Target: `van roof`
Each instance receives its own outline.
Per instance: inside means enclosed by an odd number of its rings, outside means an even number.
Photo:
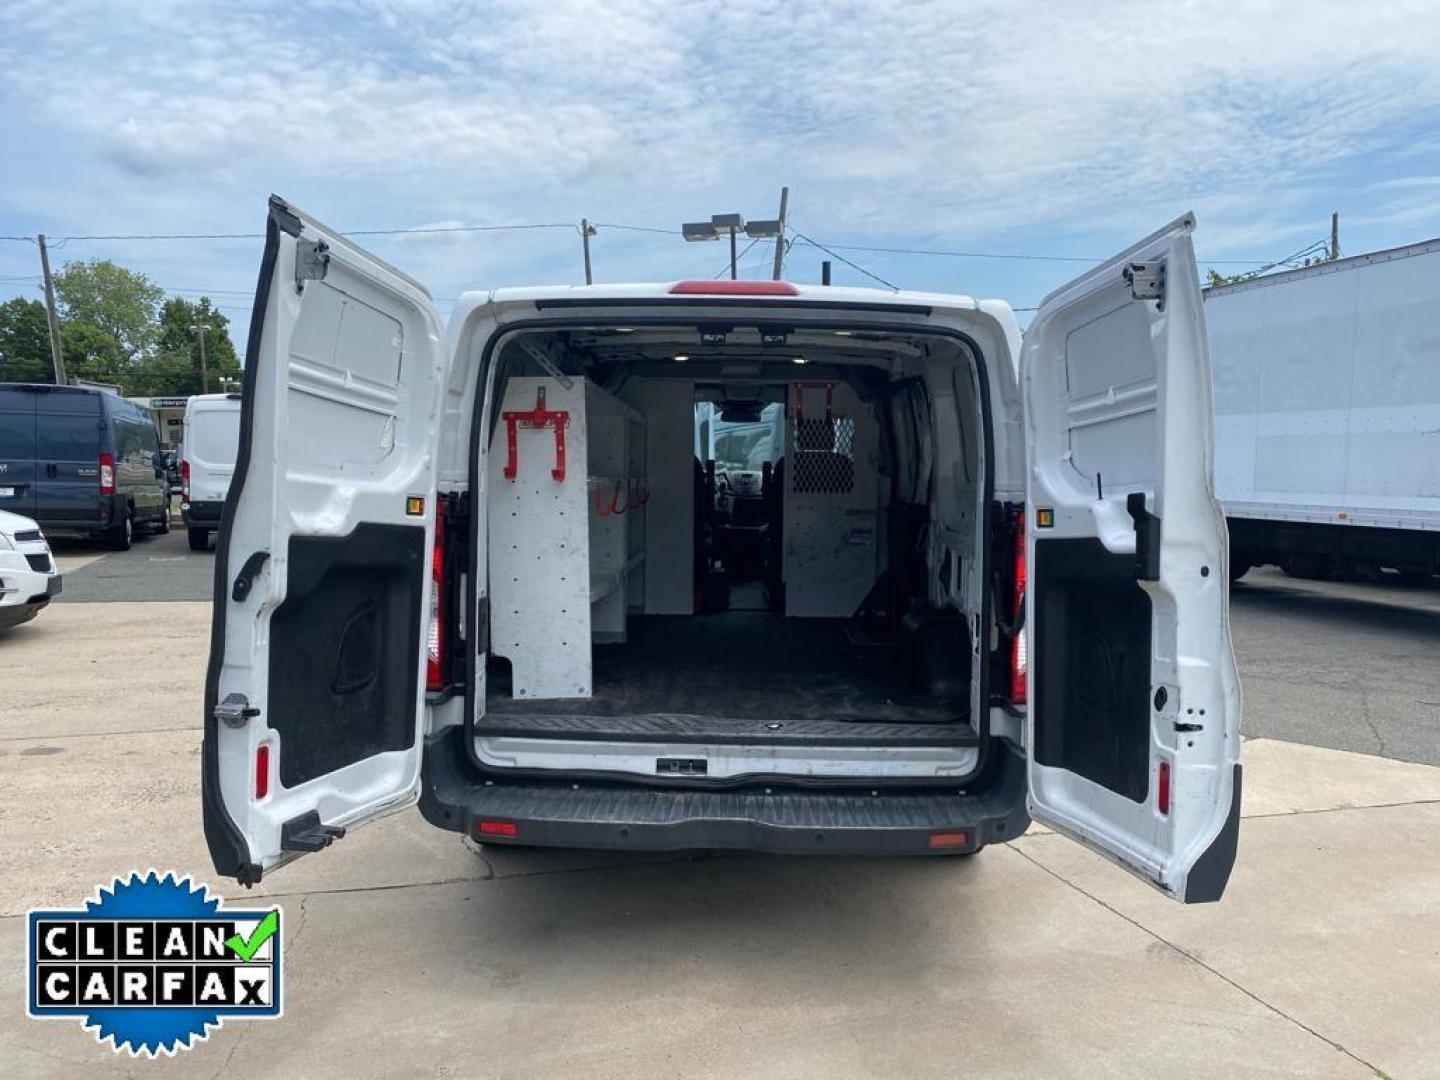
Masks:
[[[39,393],[55,393],[89,395],[110,394],[115,397],[112,391],[97,387],[84,387],[50,383],[16,382],[0,382],[0,390],[27,391]]]
[[[476,309],[492,304],[500,306],[534,305],[538,307],[640,306],[645,301],[703,306],[709,303],[730,308],[752,306],[781,308],[789,304],[813,308],[817,304],[873,313],[930,314],[936,310],[979,314],[994,320],[1013,351],[1018,353],[1021,330],[1012,306],[1005,300],[979,299],[966,295],[905,290],[891,291],[875,288],[787,283],[795,295],[760,294],[747,296],[734,294],[732,282],[722,280],[713,282],[687,282],[692,290],[677,295],[678,282],[532,286],[465,291],[451,311],[451,329],[459,326]],[[719,286],[714,294],[697,293],[693,288],[707,284]],[[773,282],[753,282],[769,288]]]
[[[786,284],[795,290],[794,296],[756,295],[752,299],[783,303],[814,303],[901,308],[918,306],[963,310],[1010,311],[1010,304],[999,300],[979,300],[968,295],[844,286],[825,286],[791,282]],[[467,291],[460,299],[480,302],[511,303],[550,301],[580,302],[625,300],[674,299],[680,282],[610,284],[582,286],[572,285],[527,286]],[[692,286],[717,285],[715,295],[692,291],[681,294],[686,302],[703,304],[707,299],[722,299],[732,303],[738,300],[751,299],[728,291],[733,285],[729,280],[721,279],[712,282],[685,283]],[[755,281],[750,283],[767,288],[775,283]]]
[[[213,393],[192,395],[188,399],[187,405],[195,405],[234,402],[237,406],[241,400],[241,395],[234,393]]]

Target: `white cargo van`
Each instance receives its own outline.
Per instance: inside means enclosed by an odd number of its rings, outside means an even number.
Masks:
[[[485,843],[625,849],[735,848],[794,853],[967,854],[1023,833],[1032,817],[1108,856],[1182,902],[1218,899],[1234,862],[1240,803],[1240,692],[1228,635],[1225,524],[1211,490],[1211,386],[1188,216],[1049,296],[1023,339],[1008,305],[966,297],[743,281],[498,290],[464,295],[445,330],[424,287],[274,198],[247,352],[239,458],[219,544],[205,720],[203,794],[206,835],[217,871],[245,883],[417,798],[428,822]],[[783,404],[782,436],[759,481],[768,562],[761,582],[733,583],[709,544],[713,468],[694,457],[699,402],[751,417]],[[713,592],[750,586],[754,604],[705,606],[705,579]]]
[[[202,394],[187,399],[183,420],[182,485],[182,516],[188,531],[189,548],[201,551],[207,549],[211,535],[220,526],[221,514],[234,472],[239,440],[241,398],[240,394]]]

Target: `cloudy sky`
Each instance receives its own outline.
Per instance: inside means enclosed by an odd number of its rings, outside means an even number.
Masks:
[[[1198,212],[1201,262],[1229,272],[1286,256],[1327,234],[1330,210],[1339,209],[1347,254],[1440,235],[1440,2],[1175,3],[867,2],[860,0],[558,0],[465,4],[447,0],[331,0],[317,3],[6,0],[0,13],[0,235],[257,233],[272,190],[342,230],[596,222],[662,230],[721,211],[774,217],[780,185],[789,184],[794,227],[897,285],[1003,297],[1024,307],[1086,266],[1056,259],[954,257],[855,250],[880,247],[1080,259],[1104,256],[1189,208]],[[465,288],[581,280],[579,233],[569,227],[365,237],[360,241],[429,284],[444,312]],[[207,292],[243,324],[259,258],[259,240],[60,240],[53,259],[113,257],[185,296]],[[659,280],[716,274],[727,257],[719,245],[683,244],[676,235],[601,225],[593,246],[597,281]],[[39,296],[35,245],[0,241],[0,295]],[[787,277],[818,281],[820,251],[798,244],[788,256]],[[769,253],[757,246],[741,264],[750,274],[768,273]],[[868,283],[859,271],[837,264],[836,283]]]

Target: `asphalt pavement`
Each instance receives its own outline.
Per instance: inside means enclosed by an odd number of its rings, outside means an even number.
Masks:
[[[1269,568],[1252,571],[1231,589],[1231,625],[1244,694],[1244,735],[1279,739],[1440,766],[1440,579],[1408,585],[1390,577],[1379,583],[1298,580]]]
[[[136,537],[129,552],[110,552],[101,541],[53,541],[52,548],[64,576],[63,592],[57,602],[200,601],[212,599],[215,558],[212,539],[210,550],[195,553],[189,549],[186,530],[180,526],[176,526],[166,535]]]

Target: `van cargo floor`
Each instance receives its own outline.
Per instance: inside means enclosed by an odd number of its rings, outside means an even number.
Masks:
[[[729,612],[715,615],[631,617],[627,642],[594,647],[593,696],[587,699],[512,699],[503,675],[492,673],[487,713],[478,726],[477,734],[555,737],[624,741],[683,738],[688,741],[871,745],[971,745],[975,740],[964,702],[942,701],[911,686],[898,664],[893,645],[867,643],[862,635],[848,634],[844,620],[785,618],[770,612]]]

